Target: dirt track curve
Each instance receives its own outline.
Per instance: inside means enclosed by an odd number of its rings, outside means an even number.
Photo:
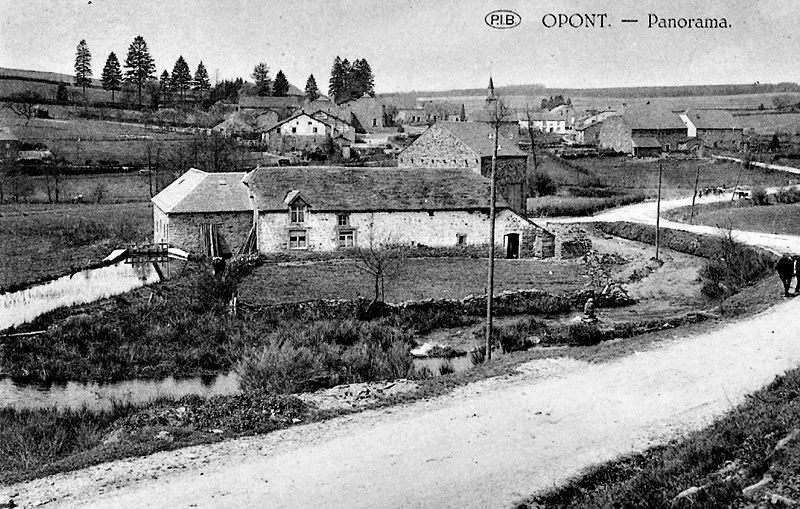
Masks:
[[[666,441],[688,430],[699,428],[787,369],[800,364],[800,299],[786,301],[761,314],[692,338],[679,337],[661,347],[604,364],[593,365],[566,359],[536,361],[525,365],[519,375],[474,383],[446,397],[287,429],[276,433],[109,463],[1,489],[3,494],[20,493],[14,500],[23,507],[95,507],[112,508],[173,507],[506,507],[519,497],[560,482],[589,465]]]

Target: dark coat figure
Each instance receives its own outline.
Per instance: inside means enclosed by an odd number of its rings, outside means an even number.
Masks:
[[[796,276],[800,267],[798,268],[797,257],[784,255],[780,259],[776,264],[776,268],[784,288],[784,295],[788,297],[789,295],[789,289],[791,285],[792,278]],[[798,277],[795,292],[796,294],[800,289],[800,277]]]

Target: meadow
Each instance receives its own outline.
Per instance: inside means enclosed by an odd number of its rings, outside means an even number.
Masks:
[[[0,267],[0,290],[62,274],[100,260],[115,248],[128,243],[144,242],[152,237],[152,211],[149,203],[145,202],[102,204],[30,204],[18,205],[8,204],[0,206],[0,256],[4,260]]]
[[[739,200],[735,202],[726,202],[702,205],[695,207],[694,224],[700,224],[719,227],[724,229],[731,228],[747,231],[755,231],[773,234],[800,235],[800,203],[755,206],[752,202]],[[688,222],[690,214],[689,208],[684,207],[667,212],[666,216],[670,219]]]
[[[374,279],[358,269],[354,260],[333,260],[303,264],[266,264],[258,268],[241,283],[240,300],[253,304],[267,304],[281,302],[298,302],[319,299],[351,299],[362,297],[371,299],[374,294]],[[386,300],[392,302],[430,298],[460,299],[470,295],[480,295],[486,292],[486,258],[408,258],[401,270],[385,282]],[[542,260],[525,259],[513,260],[497,259],[496,264],[495,292],[534,288],[556,293],[582,289],[585,282],[582,265]]]

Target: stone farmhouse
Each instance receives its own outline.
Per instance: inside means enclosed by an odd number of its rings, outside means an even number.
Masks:
[[[600,147],[626,153],[637,157],[658,156],[663,152],[669,152],[678,149],[679,143],[687,139],[688,132],[687,127],[681,119],[679,115],[671,111],[648,105],[642,106],[626,107],[621,114],[609,117],[603,121],[599,134]]]
[[[466,168],[269,167],[256,169],[247,173],[208,173],[195,169],[189,170],[153,198],[154,242],[165,243],[192,253],[202,252],[203,234],[212,227],[235,254],[245,245],[256,245],[259,253],[287,251],[328,251],[392,243],[438,247],[481,245],[486,243],[489,230],[489,180]],[[496,235],[506,257],[554,256],[554,235],[514,211],[501,199],[497,202]]]
[[[722,148],[736,151],[741,150],[744,143],[743,128],[737,125],[730,112],[722,110],[689,110],[679,115],[686,126],[688,138],[699,138],[706,146],[714,148]]]
[[[391,125],[392,120],[386,112],[386,103],[381,99],[377,97],[373,97],[366,93],[359,98],[347,100],[338,104],[337,107],[342,111],[352,115],[350,122],[354,125],[357,133],[370,133],[379,131]]]
[[[355,127],[350,123],[324,111],[318,111],[310,114],[303,111],[299,111],[290,117],[274,125],[265,131],[264,139],[267,143],[270,150],[281,152],[307,149],[322,146],[328,137],[335,140],[340,138],[351,144],[355,138]]]
[[[411,144],[398,155],[398,166],[405,168],[423,167],[430,168],[466,168],[483,177],[489,177],[491,173],[491,164],[494,142],[494,130],[489,124],[478,122],[440,122],[431,126]],[[519,148],[520,135],[516,124],[502,125],[498,139],[498,154],[496,175],[498,194],[502,196],[511,209],[525,216],[527,196],[526,184],[529,161],[529,156]]]

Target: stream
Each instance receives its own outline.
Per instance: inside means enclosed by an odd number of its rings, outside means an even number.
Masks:
[[[68,382],[61,384],[28,384],[18,383],[9,378],[0,378],[0,408],[9,407],[20,409],[56,408],[61,409],[77,409],[85,407],[91,410],[102,410],[111,408],[114,403],[146,403],[159,397],[178,398],[188,395],[198,395],[204,397],[239,393],[239,376],[233,373],[223,375],[194,377],[185,379],[167,378],[160,380],[133,380],[109,383],[95,383]]]
[[[60,307],[82,304],[120,294],[145,285],[159,281],[159,276],[152,263],[142,264],[133,264],[121,262],[109,266],[84,270],[23,290],[0,294],[0,330],[30,321],[42,314]]]

